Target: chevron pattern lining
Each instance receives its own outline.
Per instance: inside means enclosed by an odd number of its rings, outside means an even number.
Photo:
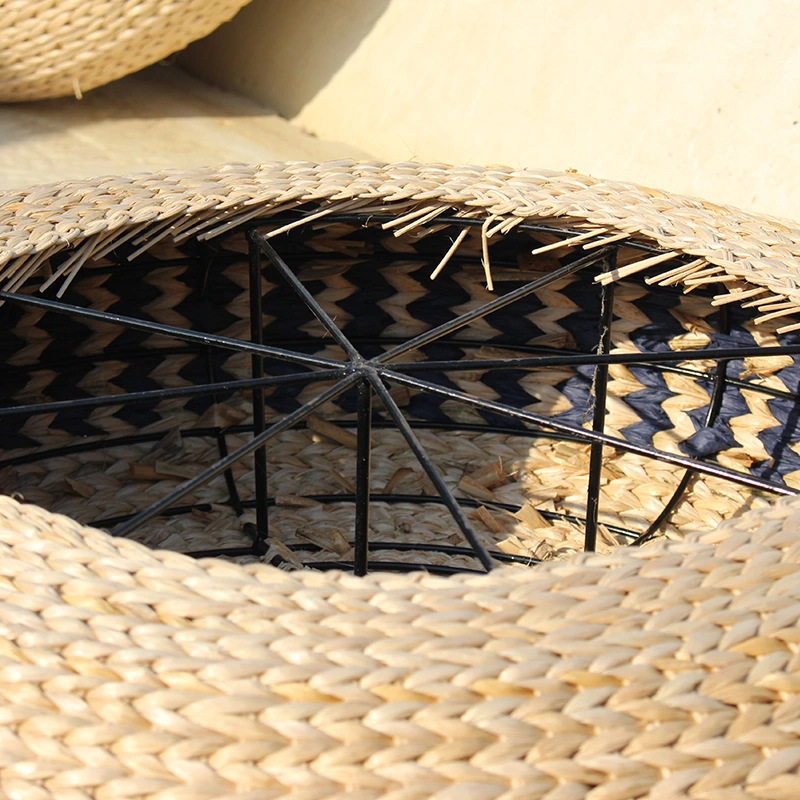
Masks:
[[[797,344],[797,335],[753,323],[754,309],[712,305],[704,287],[692,293],[648,285],[646,271],[614,287],[611,353],[642,353],[639,363],[609,365],[606,435],[751,475],[790,489],[800,488],[800,436],[797,431],[799,372],[795,356],[779,353],[768,357],[648,363],[648,354],[715,348],[750,348]],[[253,437],[252,391],[221,390],[213,394],[0,417],[0,490],[90,524],[112,528]],[[480,231],[466,228],[457,250],[434,281],[429,274],[460,235],[459,227],[441,224],[396,236],[376,225],[331,220],[294,228],[270,240],[291,269],[365,359],[557,270],[583,254],[579,245],[531,255],[558,240],[559,232],[527,232],[522,225],[491,247],[493,291],[487,290]],[[592,445],[442,396],[395,384],[391,393],[454,495],[460,497],[481,541],[496,556],[524,566],[581,548]],[[4,406],[37,404],[250,379],[252,356],[99,320],[76,318],[42,308],[6,303],[0,311]],[[60,300],[71,305],[250,342],[247,245],[243,232],[237,231],[211,243],[160,244],[126,264],[133,247],[85,266]],[[265,558],[290,567],[352,562],[356,391],[352,388],[276,438],[268,449],[269,551],[240,558]],[[402,361],[479,361],[596,352],[600,335],[601,291],[592,280],[600,268],[596,262],[407,355]],[[373,420],[371,534],[374,562],[472,569],[476,562],[419,463],[378,403]],[[248,550],[255,522],[253,461],[248,457],[183,497],[170,513],[147,521],[130,534],[149,545],[185,551]],[[578,429],[591,428],[595,395],[595,365],[554,364],[540,368],[428,370],[425,380],[486,400],[497,401]],[[683,467],[606,447],[598,496],[601,550],[636,540],[659,515],[686,473]],[[262,272],[263,343],[309,355],[340,361],[341,350],[295,293],[267,263]],[[768,503],[770,494],[713,476],[697,475],[657,534],[675,537],[684,530],[714,528],[722,519]],[[297,410],[334,381],[280,384],[263,390],[267,424]],[[707,424],[716,371],[725,368],[721,402],[711,424]],[[620,241],[617,266],[642,258],[636,242]],[[268,377],[297,372],[297,366],[266,358]],[[29,283],[22,293],[32,295],[39,283]]]

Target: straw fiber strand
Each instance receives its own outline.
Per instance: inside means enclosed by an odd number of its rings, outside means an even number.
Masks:
[[[249,0],[3,0],[0,9],[2,24],[0,34],[0,102],[15,102],[76,95],[122,77],[163,59],[209,33],[231,18]]]
[[[506,229],[520,221],[541,219],[563,225],[596,230],[598,244],[605,234],[623,234],[648,240],[666,250],[695,256],[699,259],[680,280],[700,272],[706,263],[720,267],[734,299],[749,299],[758,308],[779,301],[792,311],[800,308],[800,292],[795,262],[800,251],[800,229],[795,223],[628,184],[576,174],[527,169],[455,167],[409,163],[388,164],[332,162],[317,165],[300,162],[255,165],[230,164],[222,167],[77,181],[0,193],[0,265],[8,264],[2,274],[6,282],[41,263],[41,259],[69,247],[77,249],[74,263],[136,235],[146,248],[148,236],[198,234],[207,238],[249,219],[312,203],[320,216],[339,210],[390,211],[399,216],[408,213],[410,226],[441,211],[486,220],[493,230]],[[624,274],[637,270],[632,264]],[[715,284],[719,277],[707,276]]]
[[[187,797],[332,798],[523,800],[570,798],[792,798],[800,794],[798,725],[799,507],[794,498],[687,540],[585,555],[530,570],[497,570],[486,576],[375,575],[357,579],[342,573],[284,572],[265,566],[194,560],[111,537],[54,514],[4,498],[0,500],[0,718],[0,781],[6,797],[144,798]]]

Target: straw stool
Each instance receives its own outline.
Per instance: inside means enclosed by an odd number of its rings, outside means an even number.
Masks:
[[[125,76],[165,58],[210,33],[233,16],[248,0],[102,0],[5,0],[0,10],[2,25],[0,32],[0,102],[16,102],[74,95],[80,97],[83,92]]]
[[[0,471],[0,602],[0,787],[10,797],[132,797],[451,798],[795,797],[800,792],[797,717],[798,538],[796,385],[798,225],[626,184],[539,170],[336,162],[242,165],[42,186],[0,195],[3,366]]]

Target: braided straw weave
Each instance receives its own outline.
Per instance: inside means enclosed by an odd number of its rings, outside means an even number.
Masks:
[[[15,102],[75,95],[117,79],[157,62],[211,32],[234,15],[249,0],[3,0],[0,6],[0,102]]]
[[[790,800],[800,796],[800,671],[798,657],[800,602],[800,504],[795,500],[725,523],[712,533],[522,570],[499,569],[487,576],[369,576],[360,580],[341,573],[283,572],[261,565],[241,566],[151,550],[4,498],[0,503],[0,788],[8,798],[192,798],[219,797],[387,800],[487,800],[675,798]]]

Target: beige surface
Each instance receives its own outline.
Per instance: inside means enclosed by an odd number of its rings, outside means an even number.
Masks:
[[[324,141],[306,134],[271,111],[251,101],[211,88],[174,67],[158,66],[87,93],[81,101],[71,98],[22,104],[0,105],[0,188],[10,188],[42,182],[172,168],[186,168],[230,162],[258,162],[272,160],[322,160],[365,155],[355,147]]]
[[[351,142],[381,158],[573,168],[596,175],[624,179],[780,215],[800,218],[800,50],[796,47],[800,8],[794,0],[654,0],[613,0],[599,5],[591,0],[436,0],[254,0],[235,20],[187,50],[182,60],[201,76],[256,98],[321,136]]]

